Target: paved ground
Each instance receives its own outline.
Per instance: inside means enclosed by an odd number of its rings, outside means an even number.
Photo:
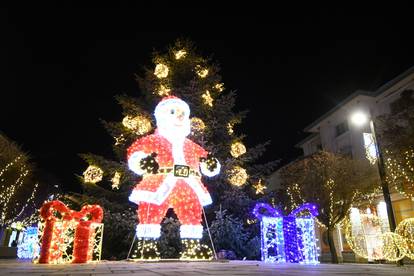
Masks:
[[[173,262],[151,263],[138,263],[121,261],[117,262],[104,261],[100,263],[90,264],[64,265],[45,265],[33,264],[29,262],[20,262],[13,260],[0,260],[0,275],[66,275],[107,275],[122,274],[147,276],[152,275],[177,275],[181,276],[190,275],[301,275],[387,275],[395,276],[400,275],[414,275],[414,266],[408,265],[401,267],[397,267],[393,265],[343,264],[339,265],[323,264],[318,265],[274,264],[266,264],[261,262],[251,261],[209,262]]]

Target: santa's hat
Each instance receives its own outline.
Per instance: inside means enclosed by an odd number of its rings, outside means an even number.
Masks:
[[[190,109],[187,103],[175,96],[168,96],[161,99],[161,100],[156,107],[155,110],[154,114],[157,119],[162,117],[163,114],[166,114],[166,112],[169,112],[169,108],[173,105],[178,105],[184,109],[185,113],[189,116],[190,112]]]

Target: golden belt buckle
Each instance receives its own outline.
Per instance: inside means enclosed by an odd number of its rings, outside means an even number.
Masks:
[[[174,176],[179,177],[189,177],[190,171],[190,167],[186,165],[174,165]]]

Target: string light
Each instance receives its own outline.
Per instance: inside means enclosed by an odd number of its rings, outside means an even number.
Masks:
[[[182,243],[184,245],[184,249],[181,255],[180,259],[183,260],[212,260],[213,256],[213,252],[212,251],[207,245],[203,244],[201,244],[199,239],[184,239],[183,238]]]
[[[184,58],[187,54],[187,52],[183,49],[180,50],[175,53],[175,59],[180,60],[178,59]]]
[[[161,63],[160,63],[158,64],[157,64],[154,71],[154,75],[156,75],[158,79],[166,78],[168,76],[169,70],[167,66]]]
[[[88,167],[83,174],[84,177],[84,181],[87,183],[96,183],[102,180],[103,176],[103,170],[96,166],[92,165],[88,166]]]
[[[235,166],[227,172],[229,176],[228,181],[233,185],[237,186],[241,186],[245,184],[248,178],[248,175],[245,169],[239,166]]]
[[[253,215],[261,221],[261,251],[262,261],[266,262],[316,264],[318,263],[318,248],[316,244],[317,239],[315,235],[314,218],[318,213],[316,205],[308,203],[302,205],[296,209],[288,216],[282,216],[280,211],[276,210],[268,204],[264,203],[257,203],[253,211]],[[304,211],[309,212],[310,216],[306,217],[298,217],[296,216]],[[264,208],[265,214],[262,213]]]
[[[264,194],[264,190],[268,188],[266,186],[262,184],[262,180],[260,178],[259,181],[254,185],[252,186],[255,188],[256,192],[256,194]]]
[[[203,95],[202,93],[202,97],[204,101],[204,105],[205,104],[211,107],[213,106],[213,98],[211,96],[209,91],[207,89]]]
[[[385,163],[387,171],[387,182],[393,185],[399,193],[406,197],[414,197],[414,149],[410,149],[405,151],[400,154],[398,159],[391,157],[395,154],[387,150],[385,152],[388,157],[385,159]]]
[[[101,207],[97,205],[86,205],[78,212],[69,209],[66,205],[56,200],[45,203],[40,210],[40,214],[44,222],[38,227],[41,234],[40,242],[41,244],[39,258],[36,262],[52,264],[71,263],[84,263],[96,260],[100,260],[101,256],[103,229],[103,225],[101,222],[103,218],[103,211]]]
[[[208,75],[209,71],[207,68],[203,68],[202,66],[198,65],[196,67],[196,72],[200,78],[204,78]]]
[[[111,178],[112,185],[112,189],[119,189],[121,174],[120,172],[115,172],[115,173],[112,179]]]
[[[132,254],[132,259],[136,261],[141,260],[151,260],[155,261],[160,259],[160,252],[159,252],[156,239],[148,238],[138,238],[138,240],[137,245]]]
[[[407,252],[406,250],[407,246],[407,244],[404,239],[399,235],[395,233],[391,232],[386,232],[380,236],[380,240],[382,243],[382,248],[383,258],[389,261],[394,262],[398,261],[404,258]]]
[[[202,119],[196,117],[192,117],[194,118],[191,118],[191,134],[194,135],[202,134],[204,131],[206,126]]]
[[[234,142],[231,144],[231,148],[230,152],[232,156],[236,158],[246,153],[246,148],[242,142],[236,141],[238,142]]]
[[[152,128],[151,121],[146,116],[138,115],[134,117],[127,115],[129,116],[124,117],[122,121],[122,124],[127,128],[135,132],[136,134],[141,135],[148,133]]]

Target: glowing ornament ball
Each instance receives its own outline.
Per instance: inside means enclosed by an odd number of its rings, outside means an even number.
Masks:
[[[84,178],[84,181],[87,183],[96,183],[102,180],[103,176],[103,170],[100,168],[96,166],[92,165],[90,165],[85,171],[83,174]]]
[[[397,227],[395,232],[405,240],[406,244],[406,256],[410,258],[410,259],[414,259],[414,218],[407,218],[400,222],[398,226]]]
[[[246,148],[243,143],[242,143],[238,141],[233,143],[232,143],[230,152],[232,156],[236,158],[246,153]]]
[[[194,135],[200,134],[204,132],[206,126],[202,119],[196,117],[192,117],[194,118],[191,118],[191,134]]]
[[[128,115],[129,116],[124,117],[122,121],[123,125],[130,130],[134,131],[136,134],[141,135],[148,133],[152,129],[152,125],[150,119],[149,120],[146,116],[138,115],[133,117]]]
[[[228,171],[229,178],[228,176],[228,181],[233,185],[237,186],[241,186],[245,184],[248,178],[248,175],[245,169],[239,166],[235,166]]]
[[[167,66],[161,63],[160,63],[158,64],[157,64],[154,71],[154,75],[158,78],[161,79],[166,78],[168,76],[169,70]]]

